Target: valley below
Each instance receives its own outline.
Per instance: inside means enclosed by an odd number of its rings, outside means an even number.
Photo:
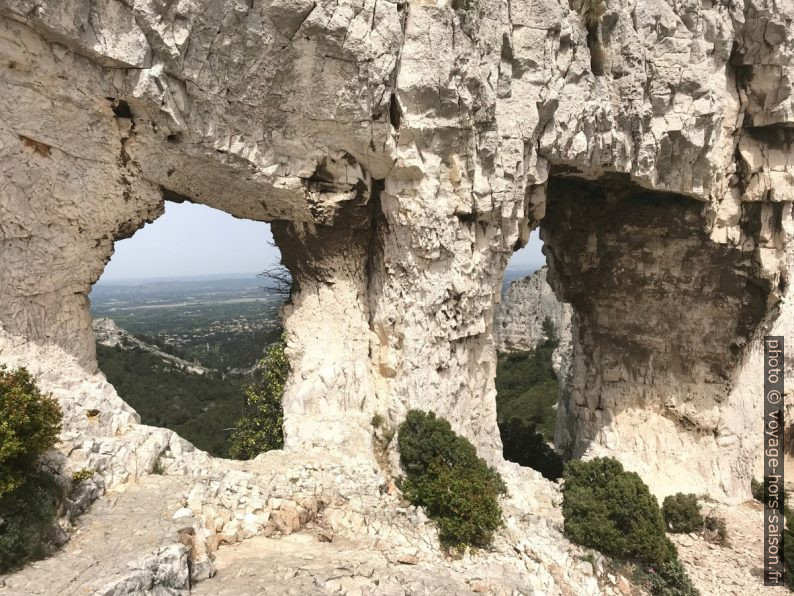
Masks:
[[[206,277],[97,283],[91,294],[99,367],[124,400],[138,412],[143,423],[172,429],[201,449],[222,457],[228,457],[228,434],[240,416],[244,405],[244,389],[265,349],[281,336],[279,314],[282,298],[270,292],[265,281],[252,274],[238,277]]]

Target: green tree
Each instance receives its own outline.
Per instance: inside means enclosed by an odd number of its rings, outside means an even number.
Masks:
[[[551,358],[554,349],[553,345],[539,345],[533,352],[499,353],[498,357],[495,384],[497,392],[497,417],[500,425],[514,418],[526,424],[531,424],[549,441],[553,441],[556,424],[556,406],[558,395],[558,385],[552,366]]]
[[[557,337],[556,328],[551,318],[547,316],[542,322],[542,330],[545,337],[544,346],[550,346],[555,349],[559,343],[559,338]]]
[[[675,548],[665,534],[665,525],[658,503],[646,485],[636,473],[624,471],[622,466],[617,460],[610,458],[598,458],[588,461],[571,461],[566,464],[564,475],[563,502],[564,530],[571,540],[585,546],[597,549],[610,556],[625,559],[633,559],[649,565],[661,565],[673,562],[678,558]]]
[[[564,531],[573,542],[596,549],[613,558],[639,563],[635,580],[656,596],[694,596],[698,594],[679,559],[675,547],[665,534],[665,523],[657,501],[646,485],[636,473],[624,471],[622,465],[613,458],[598,458],[588,461],[571,461],[566,464],[564,473],[563,502]]]
[[[700,512],[700,507],[697,501],[696,495],[690,494],[676,493],[678,494],[668,496],[664,499],[662,507],[662,513],[668,528],[674,533],[685,533],[696,532],[702,529],[704,525],[704,519]]]
[[[290,372],[290,365],[285,353],[285,342],[284,338],[272,345],[257,366],[258,382],[246,388],[244,412],[231,435],[229,452],[232,457],[240,459],[250,459],[263,452],[283,447],[283,416],[282,401],[285,385]]]
[[[0,496],[9,493],[22,485],[27,475],[36,470],[40,456],[56,442],[61,429],[62,414],[59,405],[52,397],[44,395],[35,384],[31,375],[25,368],[8,371],[5,366],[0,366]]]
[[[436,417],[434,413],[411,410],[398,430],[398,442],[401,464],[406,473],[402,486],[403,493],[413,504],[425,507],[427,514],[439,524],[441,542],[446,546],[458,548],[468,545],[483,547],[490,544],[493,533],[502,523],[498,495],[505,493],[506,489],[498,473],[477,455],[475,448],[468,440],[453,432],[448,421]]]

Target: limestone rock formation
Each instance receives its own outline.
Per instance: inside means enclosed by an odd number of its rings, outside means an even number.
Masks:
[[[682,490],[736,500],[746,496],[761,437],[760,337],[766,332],[787,335],[792,328],[789,272],[792,266],[794,7],[791,0],[677,4],[656,0],[611,1],[597,26],[581,17],[579,0],[484,0],[466,3],[347,0],[300,2],[253,0],[0,0],[0,362],[29,366],[67,411],[61,449],[76,461],[90,462],[112,488],[146,474],[164,453],[170,470],[191,473],[216,464],[168,431],[143,427],[97,371],[87,295],[113,251],[113,244],[162,214],[164,200],[201,202],[240,217],[273,222],[274,235],[296,283],[284,313],[293,373],[284,399],[286,448],[296,452],[316,447],[370,453],[372,414],[381,413],[394,426],[411,406],[434,410],[477,445],[481,454],[503,467],[495,415],[493,313],[507,259],[538,224],[547,249],[550,286],[573,309],[571,392],[561,400],[558,442],[574,455],[609,453],[640,473],[659,495]]]
[[[511,282],[495,311],[493,327],[496,349],[501,352],[530,351],[547,338],[543,330],[544,320],[548,318],[553,324],[558,334],[565,343],[565,334],[570,335],[570,321],[571,317],[570,306],[558,301],[553,291],[546,281],[548,268],[543,267],[531,275]]]

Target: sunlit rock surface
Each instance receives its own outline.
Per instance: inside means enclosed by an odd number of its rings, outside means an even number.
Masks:
[[[313,447],[371,452],[370,418],[378,412],[395,426],[411,406],[435,410],[477,445],[482,455],[502,466],[495,411],[493,313],[507,259],[539,224],[546,244],[552,289],[573,308],[574,371],[557,433],[573,454],[609,453],[641,473],[657,494],[685,490],[733,500],[745,497],[761,437],[760,335],[788,333],[793,188],[792,1],[670,4],[656,0],[609,2],[601,23],[589,36],[576,1],[479,1],[457,11],[445,2],[194,0],[166,3],[147,0],[0,0],[0,361],[31,366],[67,411],[62,450],[96,463],[111,487],[145,473],[168,444],[175,469],[188,470],[205,458],[169,432],[140,426],[97,371],[87,294],[112,253],[113,245],[162,213],[162,199],[197,201],[245,218],[268,221],[297,284],[285,318],[293,375],[284,398],[286,447],[296,452]]]

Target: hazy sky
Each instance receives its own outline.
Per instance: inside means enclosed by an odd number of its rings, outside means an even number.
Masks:
[[[279,261],[279,251],[268,244],[272,239],[269,224],[237,219],[223,212],[204,206],[186,202],[181,204],[166,202],[165,215],[135,233],[133,237],[116,243],[115,252],[102,277],[103,281],[141,278],[243,273],[257,273]],[[515,254],[508,265],[510,269],[536,269],[544,264],[544,258],[540,251],[541,244],[536,230],[531,236],[528,246]]]
[[[529,270],[533,271],[545,265],[545,256],[541,253],[542,242],[539,237],[539,230],[535,229],[531,234],[527,246],[514,253],[508,264],[508,269],[521,270]]]
[[[198,204],[166,202],[164,215],[135,233],[133,237],[117,242],[115,246],[115,253],[108,264],[101,279],[105,281],[134,278],[184,276],[229,273],[257,273],[279,261],[279,251],[268,244],[272,239],[270,226],[266,223],[237,219],[224,212]]]

